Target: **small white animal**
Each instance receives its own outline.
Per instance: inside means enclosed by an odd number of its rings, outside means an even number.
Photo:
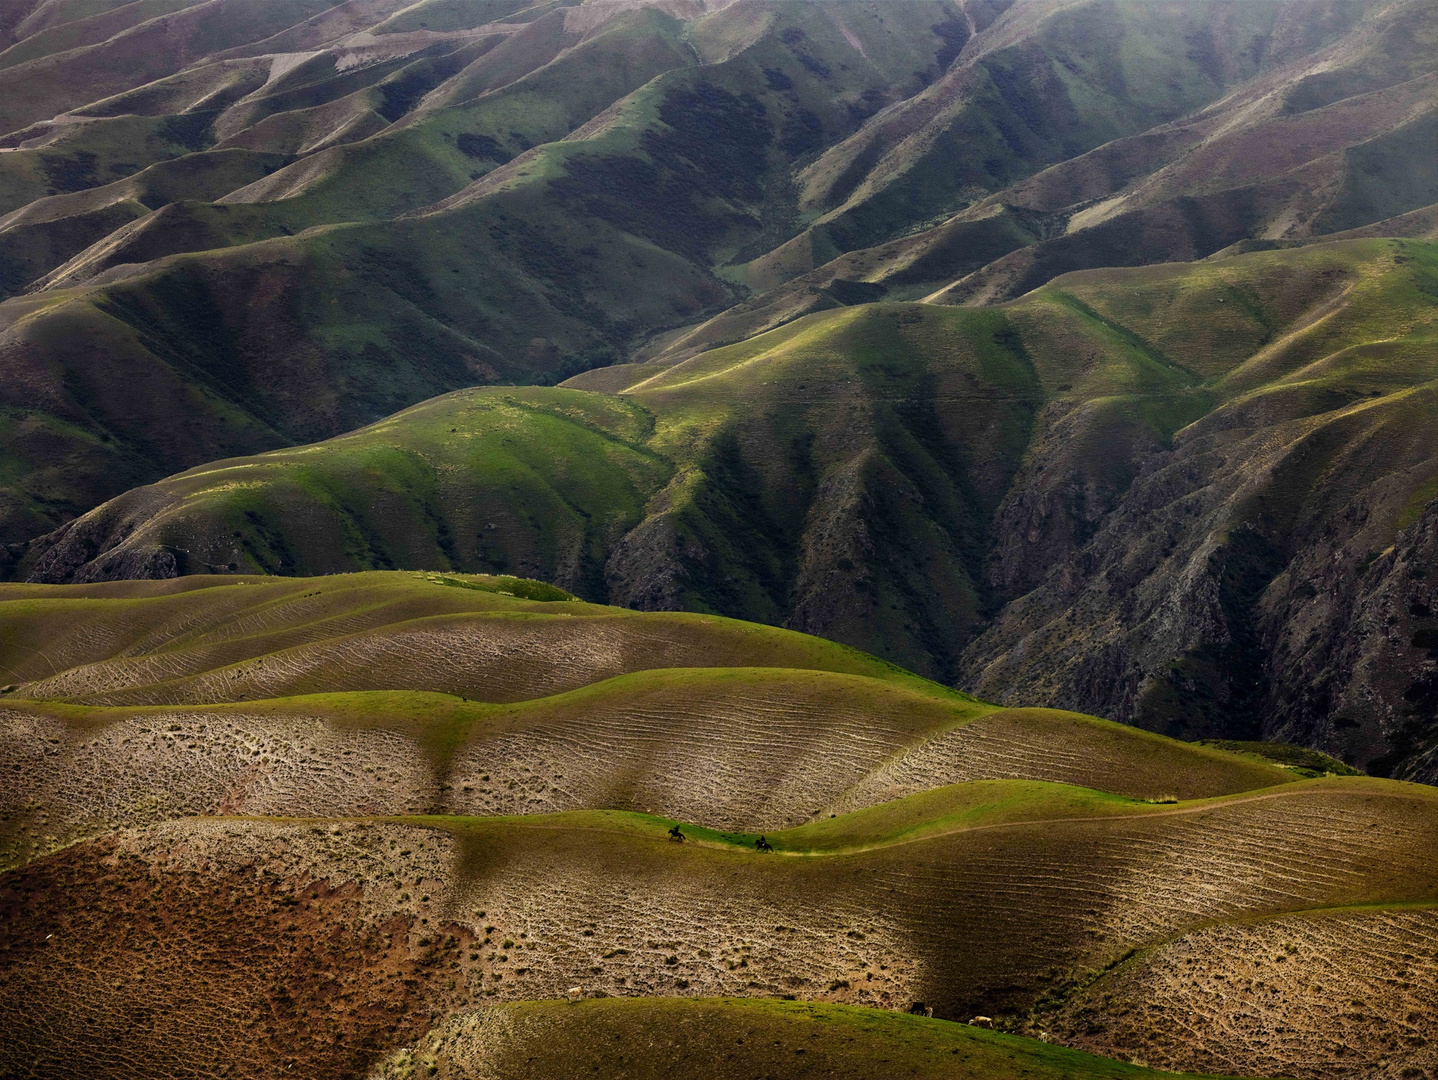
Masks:
[[[567,994],[568,998],[571,1003],[580,1001],[583,995],[582,987],[576,986],[569,988]]]

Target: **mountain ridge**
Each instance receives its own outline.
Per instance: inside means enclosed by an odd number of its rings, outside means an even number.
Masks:
[[[92,63],[113,68],[157,34],[172,33],[126,90],[10,133],[0,157],[0,284],[19,295],[0,305],[0,351],[16,388],[2,403],[12,424],[0,437],[16,461],[0,507],[0,541],[20,544],[128,489],[209,459],[333,436],[446,390],[478,382],[557,381],[584,368],[743,340],[805,312],[872,299],[1004,300],[1076,266],[1196,257],[1246,239],[1357,228],[1434,203],[1414,149],[1426,140],[1433,27],[1423,4],[1205,5],[925,3],[880,10],[872,5],[570,5],[522,10],[508,3],[432,12],[390,4],[317,6],[313,19],[264,37],[283,6],[237,0],[161,13],[105,40],[15,62],[0,72],[37,103],[12,123],[60,103],[31,72]],[[1368,186],[1334,196],[1349,217],[1314,226],[1311,214],[1277,229],[1272,206],[1256,218],[1173,156],[1217,117],[1231,129],[1212,151],[1257,167],[1246,180],[1312,203],[1338,163]],[[992,157],[996,171],[932,223],[923,199],[879,204],[895,176],[932,194],[954,186],[933,168],[971,127],[967,161]],[[819,175],[854,180],[845,205],[877,223],[852,242],[826,239]],[[89,391],[96,368],[124,367],[148,392],[113,410]],[[888,127],[942,97],[931,134],[905,144]],[[39,51],[68,21],[53,7],[13,47]],[[155,438],[159,417],[196,412],[184,435]],[[1059,188],[1098,184],[1082,206],[1052,203]],[[1095,198],[1127,198],[1126,212],[1100,220]],[[1409,121],[1380,99],[1409,93]],[[1101,157],[1135,159],[1104,180]],[[1143,195],[1153,176],[1172,176],[1168,190]],[[1280,147],[1295,160],[1253,154],[1253,146]],[[219,35],[234,38],[215,53],[196,52]],[[1089,227],[1056,235],[1086,213]],[[1376,142],[1354,132],[1392,131]]]
[[[1414,779],[1431,775],[1423,604],[1434,463],[1427,431],[1433,245],[1413,240],[1363,239],[1260,250],[1191,264],[1074,273],[1002,308],[877,303],[814,313],[745,342],[674,360],[595,370],[561,388],[461,390],[338,441],[200,468],[107,504],[21,554],[23,574],[54,581],[225,570],[299,573],[426,565],[540,576],[592,598],[644,608],[713,610],[835,637],[998,701],[1076,709],[1187,737],[1278,738]]]

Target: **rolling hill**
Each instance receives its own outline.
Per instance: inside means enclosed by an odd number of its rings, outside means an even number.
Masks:
[[[1250,756],[1180,744],[1119,725],[1059,711],[995,708],[838,645],[783,630],[688,614],[642,613],[583,604],[550,587],[508,579],[384,573],[307,579],[187,578],[180,582],[0,589],[0,670],[16,681],[0,689],[13,791],[5,830],[11,859],[100,831],[188,814],[511,814],[613,808],[659,813],[715,827],[785,828],[969,779],[1029,779],[1105,788],[1132,799],[1221,795],[1281,783],[1303,774]]]
[[[799,1078],[841,1075],[866,1078],[892,1076],[897,1069],[916,1077],[1079,1076],[1138,1078],[1159,1075],[1149,1070],[978,1029],[905,1015],[809,1004],[761,1003],[737,999],[636,1001],[615,999],[573,1006],[548,1003],[496,1007],[458,1016],[417,1045],[386,1060],[377,1075],[388,1080],[419,1064],[447,1077],[475,1075],[482,1070],[506,1077],[579,1077],[598,1059],[600,1071],[622,1070],[635,1078],[666,1077],[680,1073],[701,1078],[780,1074]]]
[[[0,1060],[5,1071],[49,1076],[262,1075],[294,1070],[335,1075],[547,1075],[553,1053],[580,1070],[626,1068],[656,1075],[717,1045],[734,1048],[705,1066],[721,1077],[764,1066],[785,1075],[880,1074],[897,1059],[920,1075],[1148,1076],[1117,1058],[1248,1074],[1380,1076],[1429,1067],[1432,909],[1438,897],[1433,789],[1355,775],[1312,755],[1196,746],[1073,713],[989,706],[847,648],[783,630],[700,615],[607,609],[523,579],[388,572],[307,579],[215,578],[0,588],[0,661],[18,681],[0,690],[6,868],[0,875]],[[1262,1001],[1274,1033],[1249,1022],[1264,987],[1280,976],[1308,987],[1298,1002]],[[1362,992],[1367,1004],[1345,1014],[1343,1042],[1323,1038],[1309,1020]],[[1195,1001],[1213,1018],[1202,1039],[1175,1029],[1164,1017]],[[1409,935],[1399,980],[1388,975],[1395,927]],[[950,1023],[977,1016],[1022,1038]],[[1240,979],[1246,993],[1227,998],[1207,988]],[[1204,983],[1183,974],[1205,955]],[[1033,1037],[1100,1052],[1093,1058]]]
[[[1248,996],[1205,998],[1218,1021],[1199,1038],[1152,1024],[1168,1064],[1219,1058],[1234,1067],[1363,1075],[1426,1066],[1432,1014],[1418,1006],[1431,987],[1432,965],[1419,943],[1432,933],[1431,797],[1390,782],[1326,780],[1200,804],[1075,806],[1071,788],[1027,793],[1020,820],[989,822],[981,811],[907,840],[875,830],[861,847],[805,845],[805,853],[755,852],[748,836],[669,842],[670,820],[599,813],[536,818],[190,819],[112,834],[30,863],[5,875],[8,1055],[51,1055],[100,1075],[127,1075],[131,1060],[188,1072],[221,1060],[354,1072],[386,1046],[409,1045],[438,1017],[493,1003],[560,997],[569,987],[623,997],[779,996],[907,1010],[917,1000],[940,1016],[966,1018],[979,1011],[1026,1031],[1035,1005],[1051,1037],[1066,1031],[1047,1017],[1092,977],[1136,950],[1195,937],[1254,935],[1253,920],[1267,920],[1305,992],[1302,1002],[1268,1006],[1275,1018],[1343,1008],[1360,984],[1390,978],[1379,955],[1396,926],[1412,927],[1403,973],[1412,981],[1347,1020],[1340,1044],[1299,1030],[1284,1040],[1213,1036],[1242,1021]],[[1108,1015],[1097,983],[1076,1024],[1089,1047],[1129,1053],[1124,1009]],[[1149,981],[1148,1009],[1180,1008],[1193,992],[1185,978]],[[1304,933],[1301,913],[1322,906],[1342,933]],[[67,1041],[78,1030],[105,1033],[80,1047]],[[1229,955],[1235,977],[1249,958]],[[836,833],[863,825],[835,818]]]

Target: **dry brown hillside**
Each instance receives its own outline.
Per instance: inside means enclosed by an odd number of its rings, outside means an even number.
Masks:
[[[1429,788],[1348,775],[1332,760],[1252,746],[1200,747],[1073,713],[990,706],[823,639],[709,616],[632,612],[583,603],[552,587],[512,578],[390,573],[303,579],[213,578],[5,588],[0,593],[0,661],[13,675],[0,708],[5,870],[0,875],[0,1073],[63,1077],[333,1075],[521,1075],[536,1058],[525,1039],[567,1040],[567,1022],[649,1046],[629,1066],[662,1074],[684,1055],[651,1025],[697,1023],[734,1045],[764,1029],[766,1047],[789,1045],[800,1018],[838,1025],[803,1051],[859,1075],[897,1057],[918,1069],[952,1051],[978,1079],[1033,1067],[1063,1075],[1142,1076],[1119,1059],[1148,1053],[1168,1067],[1282,1075],[1414,1076],[1428,1067],[1430,959],[1416,943],[1380,994],[1395,925],[1419,934],[1438,893],[1438,805]],[[1241,965],[1280,964],[1291,985],[1322,985],[1297,1001],[1263,1001],[1278,1039],[1246,1020],[1267,981]],[[1280,958],[1210,961],[1199,983],[1186,957],[1274,933],[1299,943]],[[1367,987],[1338,1044],[1315,1033],[1311,1009]],[[575,995],[590,1008],[623,998],[627,1012],[577,1012],[565,1023],[532,1003]],[[1166,1017],[1193,1002],[1208,1017],[1201,1035],[1174,1029]],[[1027,1039],[941,1024],[981,1014]],[[624,1073],[595,1046],[579,1046],[568,1057]],[[1111,1056],[1082,1056],[1033,1038],[1039,1035]],[[1244,996],[1214,993],[1227,979],[1243,980]]]

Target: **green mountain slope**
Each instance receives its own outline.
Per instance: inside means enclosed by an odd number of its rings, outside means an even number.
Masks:
[[[1290,5],[1260,2],[1222,10],[1206,4],[1085,3],[1015,5],[985,34],[968,45],[944,78],[827,152],[801,174],[803,206],[820,213],[806,244],[839,253],[891,238],[902,227],[949,214],[1050,164],[1074,158],[1118,138],[1157,128],[1227,96],[1227,92],[1332,43],[1380,5],[1346,4]]]
[[[75,524],[33,566],[38,580],[236,570],[301,573],[393,566],[434,566],[541,576],[588,596],[642,607],[717,611],[835,635],[933,673],[951,673],[955,652],[977,625],[985,603],[981,574],[986,525],[1018,465],[1041,394],[1030,364],[1004,317],[909,305],[826,314],[657,375],[620,398],[572,390],[496,389],[458,392],[336,442],[216,465],[126,496]],[[863,580],[860,590],[837,595],[832,581]]]
[[[0,509],[0,542],[23,543],[130,487],[213,458],[330,437],[447,390],[482,382],[551,381],[600,364],[739,341],[810,310],[881,298],[1003,299],[1074,267],[1190,258],[1250,237],[1295,237],[1371,225],[1434,202],[1424,161],[1431,101],[1431,15],[1422,3],[1196,3],[786,3],[696,6],[580,4],[409,7],[385,1],[304,7],[254,0],[154,6],[148,1],[112,11],[60,6],[19,20],[0,72],[9,132],[0,138],[0,288],[20,294],[0,307],[0,347],[13,374],[0,389],[8,483]],[[109,392],[117,369],[136,393]]]
[[[570,389],[486,389],[455,393],[337,441],[209,466],[127,494],[31,548],[20,567],[44,581],[221,570],[309,573],[387,566],[433,567],[542,576],[589,597],[643,608],[715,611],[831,636],[1001,701],[1077,709],[1188,737],[1267,738],[1309,745],[1399,776],[1428,777],[1432,714],[1425,673],[1429,596],[1422,576],[1433,493],[1431,401],[1435,249],[1420,241],[1348,240],[1148,269],[1073,274],[997,311],[885,303],[820,312],[748,341],[673,362],[620,366],[576,377]]]
[[[497,388],[448,394],[327,444],[224,462],[190,471],[171,492],[143,488],[125,514],[164,517],[125,551],[111,549],[109,559],[128,561],[114,576],[149,577],[217,570],[291,574],[324,573],[363,567],[483,568],[555,580],[597,599],[605,595],[603,570],[609,544],[641,523],[645,502],[673,476],[673,463],[645,447],[654,423],[647,409],[609,396],[539,388]]]
[[[811,168],[815,174],[829,157],[839,167],[845,147],[871,137],[884,151],[872,173],[903,195],[891,198],[880,193],[832,210],[803,236],[749,265],[761,293],[665,345],[671,356],[741,339],[806,312],[860,299],[927,299],[977,305],[1013,299],[1065,272],[1094,267],[1138,265],[1203,258],[1234,244],[1293,245],[1363,229],[1361,235],[1430,236],[1432,206],[1438,194],[1426,151],[1434,122],[1434,50],[1438,25],[1430,4],[1391,5],[1308,5],[1302,13],[1262,4],[1245,6],[1246,24],[1225,24],[1219,33],[1250,31],[1265,19],[1278,20],[1271,40],[1238,60],[1265,69],[1230,94],[1183,117],[1075,154],[989,194],[958,200],[963,209],[941,223],[877,244],[861,235],[837,245],[829,239],[885,201],[900,208],[922,191],[945,191],[944,181],[930,176],[956,155],[896,113],[887,144],[878,120]],[[1149,79],[1160,74],[1152,48],[1140,45],[1159,6],[1138,4],[1106,6],[1126,44],[1122,59]],[[1186,61],[1233,75],[1224,47],[1206,43],[1182,58]],[[1102,19],[1079,5],[1067,5],[1053,16],[1096,33]],[[1284,51],[1323,38],[1351,18],[1357,21],[1345,35],[1302,59]],[[1068,48],[1084,37],[1049,24],[1050,48]],[[992,111],[960,96],[954,99],[986,121]],[[928,111],[915,109],[913,121],[932,126]],[[1146,105],[1163,96],[1143,92],[1135,100]],[[1067,67],[1091,74],[1089,65],[1070,61]]]
[[[718,13],[691,26],[655,9],[607,10],[587,19],[565,10],[413,40],[397,31],[363,47],[349,36],[301,63],[264,59],[269,80],[256,87],[242,57],[214,61],[87,108],[82,133],[125,114],[197,108],[192,174],[246,151],[272,175],[235,180],[227,194],[196,186],[132,198],[135,181],[92,192],[109,167],[94,150],[72,150],[87,171],[81,194],[32,210],[17,193],[17,215],[0,229],[0,248],[11,280],[44,276],[43,300],[18,299],[0,310],[0,338],[20,368],[56,363],[69,374],[61,381],[14,379],[1,404],[20,427],[7,443],[30,490],[7,501],[0,535],[11,543],[141,481],[218,456],[333,435],[449,388],[504,379],[559,376],[619,358],[637,339],[724,305],[731,290],[712,273],[719,262],[785,224],[793,205],[784,179],[795,159],[838,137],[932,67],[953,5],[937,0],[840,24],[804,4]],[[31,157],[53,152],[51,125],[4,157],[19,178]],[[354,80],[374,66],[391,38],[408,61],[369,85]],[[120,366],[144,392],[124,403],[98,387]],[[182,431],[153,420],[182,411],[194,416]],[[333,121],[359,141],[323,134]],[[285,131],[254,132],[290,117]],[[25,63],[0,74],[20,79]]]

